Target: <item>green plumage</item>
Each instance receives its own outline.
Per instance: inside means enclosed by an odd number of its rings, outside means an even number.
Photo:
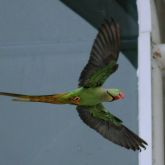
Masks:
[[[111,61],[111,63],[104,67],[98,70],[88,79],[86,83],[87,83],[90,88],[95,88],[93,87],[101,86],[109,76],[111,74],[116,70],[117,70],[118,66],[115,61]]]
[[[92,116],[99,119],[106,121],[111,121],[114,125],[118,126],[121,125],[122,121],[118,118],[111,114],[110,112],[106,111],[106,110],[102,104],[98,104],[94,106],[89,106],[89,107],[88,109]]]
[[[80,101],[79,105],[87,105],[89,106],[96,105],[102,102],[110,101],[111,97],[109,97],[106,93],[106,89],[105,89],[101,87],[91,88],[87,88],[79,87],[81,88],[77,88],[77,89],[70,92],[65,96],[64,95],[64,100],[67,96],[67,98],[73,98],[78,96],[80,99]]]

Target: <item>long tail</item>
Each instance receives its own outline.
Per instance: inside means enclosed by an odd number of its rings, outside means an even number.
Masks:
[[[31,102],[41,102],[55,104],[63,104],[68,103],[67,99],[65,99],[65,97],[67,93],[56,94],[50,95],[46,95],[34,96],[30,95],[18,94],[14,93],[0,92],[0,95],[7,96],[16,97],[12,100],[15,101]]]

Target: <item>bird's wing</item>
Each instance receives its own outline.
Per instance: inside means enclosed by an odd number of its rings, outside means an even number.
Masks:
[[[108,20],[105,20],[105,21],[102,25],[97,35],[92,48],[90,55],[90,57],[88,62],[81,73],[79,80],[79,86],[87,87],[94,87],[101,86],[109,76],[111,74],[116,71],[118,66],[116,63],[119,54],[120,38],[119,27],[117,23],[112,19]]]
[[[148,144],[147,143],[126,127],[123,125],[121,120],[111,114],[112,113],[107,112],[102,104],[99,104],[95,106],[77,106],[77,110],[81,119],[90,127],[95,130],[99,133],[105,138],[119,145],[128,149],[136,150],[140,150],[141,152],[141,148],[147,148],[144,146]]]

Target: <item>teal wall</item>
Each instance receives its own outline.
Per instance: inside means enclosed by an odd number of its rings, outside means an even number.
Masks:
[[[77,85],[79,75],[88,58],[91,47],[97,31],[87,22],[59,1],[55,0],[27,0],[18,0],[12,1],[4,0],[0,0],[0,20],[1,24],[0,29],[0,91],[34,94],[49,94],[66,91],[75,88]],[[68,105],[54,105],[38,103],[26,103],[12,102],[8,97],[0,97],[0,164],[3,165],[63,165],[98,165],[102,164],[125,165],[138,165],[138,153],[127,150],[111,143],[89,128],[80,120],[74,106]],[[109,110],[122,119],[127,126],[135,132],[138,133],[137,124],[137,82],[136,71],[127,59],[121,54],[119,60],[119,70],[106,82],[105,87],[117,87],[125,90],[126,98],[123,100],[105,105]]]

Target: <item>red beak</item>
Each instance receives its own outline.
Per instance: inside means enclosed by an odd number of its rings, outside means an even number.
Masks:
[[[114,97],[116,99],[114,100],[124,99],[125,96],[123,92],[120,92],[119,95]]]

